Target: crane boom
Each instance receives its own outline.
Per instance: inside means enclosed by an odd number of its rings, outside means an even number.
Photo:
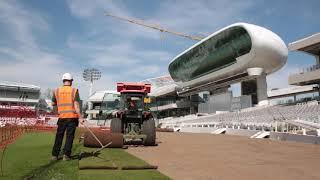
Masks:
[[[205,37],[193,36],[184,33],[168,30],[164,28],[153,24],[149,24],[142,21],[143,20],[132,19],[130,18],[117,16],[110,13],[106,13],[105,15],[111,17],[112,17],[119,20],[128,22],[142,26],[150,28],[157,30],[161,32],[164,32],[172,34],[183,37],[193,40],[199,41],[203,39]]]

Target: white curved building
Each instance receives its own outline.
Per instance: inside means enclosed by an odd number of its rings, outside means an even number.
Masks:
[[[175,57],[168,67],[169,72],[174,81],[179,85],[181,89],[178,93],[181,95],[185,94],[188,95],[206,90],[213,90],[227,87],[231,84],[248,80],[257,79],[256,84],[258,91],[265,87],[266,88],[265,76],[278,70],[286,64],[288,52],[286,45],[280,37],[271,31],[265,28],[256,25],[244,23],[235,23],[220,30],[212,34],[189,48]],[[259,99],[267,99],[265,88],[264,97]]]
[[[226,27],[212,34],[189,48],[175,57],[169,65],[169,71],[172,78],[182,87],[191,87],[208,82],[226,78],[228,77],[247,72],[252,68],[262,68],[264,73],[269,74],[276,71],[285,65],[287,59],[288,51],[286,45],[279,36],[267,29],[256,25],[244,23],[237,23]]]

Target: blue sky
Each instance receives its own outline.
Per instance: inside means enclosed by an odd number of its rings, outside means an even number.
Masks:
[[[320,0],[308,0],[304,1],[292,0],[223,0],[181,0],[177,1],[171,0],[152,1],[144,0],[137,1],[133,0],[66,0],[45,1],[31,0],[25,1],[4,0],[0,2],[0,80],[23,82],[38,85],[43,89],[59,86],[61,75],[65,72],[73,73],[75,77],[75,84],[80,90],[81,97],[86,98],[88,91],[88,83],[83,81],[81,75],[84,68],[89,67],[94,67],[102,70],[102,77],[95,86],[94,90],[115,89],[115,82],[122,81],[139,81],[144,79],[167,74],[167,66],[171,59],[195,42],[187,39],[162,33],[142,27],[118,21],[104,15],[104,12],[110,12],[119,16],[134,17],[174,30],[196,35],[209,34],[232,23],[239,22],[248,22],[268,28],[280,36],[287,44],[304,37],[319,32]],[[284,68],[268,77],[268,88],[284,87],[288,86],[287,81],[288,75],[302,67],[308,66],[314,63],[313,57],[297,52],[289,52],[288,63]]]

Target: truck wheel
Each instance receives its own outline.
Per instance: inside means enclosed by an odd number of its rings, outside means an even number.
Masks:
[[[145,120],[142,125],[142,133],[146,135],[147,136],[145,140],[144,141],[144,145],[149,146],[154,146],[156,142],[156,136],[155,123],[154,119],[148,119],[150,120]]]
[[[118,118],[114,118],[111,120],[110,129],[111,127],[111,132],[114,133],[122,133],[122,123],[120,119]]]

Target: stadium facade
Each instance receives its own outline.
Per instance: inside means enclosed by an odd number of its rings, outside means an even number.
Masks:
[[[22,83],[4,81],[0,81],[0,103],[3,105],[23,105],[32,107],[36,108],[39,104],[40,96],[40,87],[34,85]]]
[[[179,116],[187,114],[206,113],[214,113],[222,111],[228,112],[258,105],[262,106],[268,104],[267,86],[266,77],[284,66],[287,60],[288,50],[281,38],[271,31],[265,28],[256,25],[244,23],[236,23],[215,32],[176,56],[169,65],[168,70],[172,78],[171,83],[163,84],[159,87],[157,82],[165,77],[153,78],[154,83],[150,82],[157,90],[151,94],[155,96],[157,104],[153,109],[162,117],[163,112],[167,111],[166,115],[170,116],[174,115]],[[229,89],[231,84],[241,83],[241,97],[234,97]]]
[[[299,72],[292,74],[288,77],[288,81],[292,86],[280,89],[273,89],[268,92],[268,105],[243,108],[232,110],[212,113],[208,110],[209,113],[199,114],[192,114],[181,117],[168,117],[158,120],[163,127],[178,129],[183,132],[222,133],[228,132],[254,137],[262,137],[273,136],[272,132],[281,132],[275,136],[278,138],[283,138],[281,133],[287,132],[304,135],[311,135],[306,137],[290,135],[291,140],[312,143],[318,142],[311,139],[315,136],[320,136],[320,115],[319,90],[320,74],[314,77],[312,73],[318,73],[319,69],[320,41],[319,34],[317,34],[289,44],[290,51],[299,51],[315,56],[316,64]],[[232,99],[231,103],[236,100],[231,96],[232,92],[222,93],[224,100],[227,96]],[[209,108],[214,105],[209,103]],[[198,107],[203,106],[200,103]],[[216,98],[216,102],[220,102]]]
[[[197,92],[188,96],[183,96],[179,95],[179,83],[177,83],[169,76],[162,76],[160,77],[148,79],[144,81],[152,84],[152,93],[149,95],[153,96],[154,101],[152,109],[159,118],[177,116],[184,116],[189,114],[204,113],[210,113],[236,111],[247,108],[252,107],[257,105],[257,92],[245,93],[255,89],[254,83],[250,85],[250,80],[241,82],[241,96],[235,98],[229,88],[231,86],[212,91]],[[289,76],[288,80],[291,87],[279,89],[278,88],[267,91],[267,97],[268,103],[263,105],[285,105],[301,103],[314,100],[319,100],[319,90],[320,74],[316,74],[320,72],[319,60],[320,48],[320,34],[316,34],[289,44],[289,49],[292,51],[300,51],[305,52],[314,56],[316,60],[316,64],[298,73],[293,74]],[[179,54],[176,59],[182,57]]]
[[[151,98],[151,110],[158,118],[172,116],[178,116],[187,115],[193,112],[196,112],[197,105],[201,99],[198,95],[196,96],[188,97],[178,96],[177,91],[178,86],[173,80],[170,75],[162,76],[148,79],[141,81],[144,83],[151,83],[151,92],[149,95]]]
[[[293,74],[288,77],[288,81],[291,86],[287,88],[266,90],[266,72],[260,70],[258,64],[254,64],[257,68],[251,66],[243,69],[246,76],[238,79],[231,79],[227,77],[222,78],[223,82],[219,80],[213,80],[213,84],[204,83],[193,87],[185,87],[192,78],[186,80],[184,85],[174,80],[171,75],[162,76],[144,80],[142,82],[152,84],[152,89],[150,95],[152,100],[150,106],[152,111],[163,127],[179,128],[185,131],[191,132],[200,131],[198,132],[212,131],[222,127],[224,128],[241,129],[276,131],[286,132],[293,131],[301,131],[301,127],[313,131],[317,130],[317,134],[320,134],[319,128],[320,116],[319,112],[320,107],[318,102],[319,98],[319,89],[320,75],[310,80],[308,73],[317,73],[319,64],[320,40],[318,34],[289,44],[289,49],[293,51],[303,51],[316,57],[316,64],[307,70]],[[114,92],[106,91],[98,91],[88,99],[93,104],[86,113],[92,115],[94,119],[104,120],[103,111],[108,108],[106,97],[110,95],[110,103],[116,101],[118,94]],[[234,98],[233,93],[230,89],[230,85],[236,83],[241,83],[241,95]],[[283,58],[287,58],[285,53],[277,57],[281,59],[275,69],[268,70],[269,74],[277,70],[283,66]],[[180,77],[184,73],[183,70],[177,70],[176,79]],[[189,51],[185,51],[174,59],[179,59],[183,54]],[[305,39],[309,39],[308,43],[301,44]],[[270,58],[269,53],[265,52],[265,56]],[[266,97],[261,99],[261,93]],[[220,88],[213,88],[216,84]],[[307,131],[303,131],[302,134],[307,134]],[[198,45],[206,41],[205,40],[198,43]],[[260,48],[265,46],[262,43]],[[299,47],[296,42],[300,43]]]
[[[119,106],[120,99],[120,95],[118,92],[114,91],[96,91],[88,98],[87,102],[88,106],[86,111],[84,112],[88,115],[88,119],[92,124],[96,124],[98,125],[102,123],[104,124],[108,114],[110,113]],[[101,122],[99,121],[102,120]]]
[[[320,85],[320,37],[320,33],[318,33],[308,37],[298,40],[289,44],[289,50],[293,51],[297,51],[301,52],[314,56],[315,60],[315,64],[309,67],[301,69],[300,72],[295,73],[290,75],[289,78],[289,84],[292,85],[297,85],[301,86],[306,85],[310,85],[315,84]]]

